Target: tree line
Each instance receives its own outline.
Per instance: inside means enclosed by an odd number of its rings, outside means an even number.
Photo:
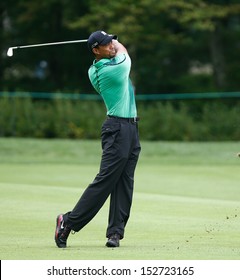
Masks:
[[[238,91],[240,76],[239,66],[240,56],[240,4],[238,0],[123,0],[114,1],[102,0],[77,1],[63,0],[43,0],[39,1],[27,0],[0,0],[0,91],[64,92],[85,93],[90,93],[94,92],[88,80],[87,71],[94,58],[89,52],[86,43],[16,50],[11,58],[6,56],[7,49],[12,46],[71,40],[87,39],[90,33],[96,30],[104,30],[109,33],[114,33],[118,35],[120,41],[127,47],[132,59],[132,79],[136,88],[136,92],[140,94],[224,91]]]

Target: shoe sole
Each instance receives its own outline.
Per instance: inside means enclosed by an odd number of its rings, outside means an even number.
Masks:
[[[55,238],[56,245],[60,248],[66,248],[66,244],[62,244],[58,239],[59,229],[61,225],[61,223],[63,219],[63,215],[61,214],[57,216],[56,223]]]

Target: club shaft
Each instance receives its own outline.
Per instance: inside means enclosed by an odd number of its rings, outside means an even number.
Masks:
[[[12,47],[12,49],[16,49],[27,48],[36,47],[47,46],[54,45],[69,44],[76,43],[87,42],[87,39],[82,39],[84,40],[80,40],[66,41],[56,42],[50,43],[36,44],[30,45],[18,46]]]

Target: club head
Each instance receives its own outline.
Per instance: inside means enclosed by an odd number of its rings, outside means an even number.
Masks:
[[[9,48],[7,52],[7,56],[12,57],[13,55],[13,48]]]

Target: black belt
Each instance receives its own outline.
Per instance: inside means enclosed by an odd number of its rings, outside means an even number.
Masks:
[[[127,118],[115,116],[108,115],[108,118],[112,118],[122,120],[124,120],[128,122],[136,122],[140,120],[140,118],[139,117]]]

